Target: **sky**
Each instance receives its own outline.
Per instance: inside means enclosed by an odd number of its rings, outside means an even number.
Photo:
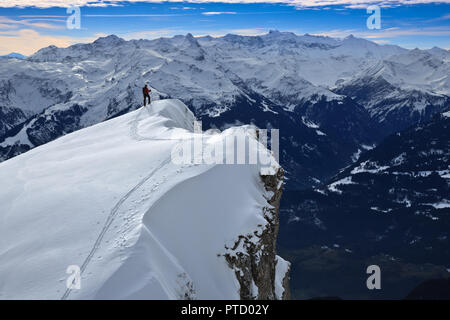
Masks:
[[[270,30],[289,31],[300,35],[305,33],[343,38],[351,34],[382,44],[394,44],[409,48],[430,48],[436,46],[450,50],[450,0],[435,1],[431,0],[246,0],[225,0],[218,2],[203,0],[161,2],[154,0],[106,1],[78,0],[0,0],[0,55],[16,52],[29,56],[41,48],[51,45],[63,47],[82,42],[91,42],[99,37],[114,34],[126,39],[152,39],[190,33],[196,36],[208,35],[221,36],[230,33],[245,35],[262,35]],[[375,11],[367,12],[367,8],[374,5],[380,6],[380,29],[368,29],[367,20]],[[76,11],[67,11],[69,5],[78,5],[80,12],[80,19],[69,22],[80,21],[80,28],[71,29],[67,27],[67,21]]]

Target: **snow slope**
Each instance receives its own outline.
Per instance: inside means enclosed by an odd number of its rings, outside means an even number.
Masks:
[[[271,195],[262,182],[260,165],[214,165],[174,164],[171,155],[174,149],[196,137],[193,131],[194,116],[180,100],[163,100],[153,102],[150,108],[141,108],[122,116],[67,135],[0,164],[0,181],[9,181],[0,189],[0,299],[239,299],[240,284],[233,269],[226,262],[224,254],[248,254],[243,248],[230,251],[240,236],[259,234],[269,223],[263,211],[271,206],[267,203]],[[208,133],[203,136],[204,146],[212,146],[228,136],[245,135],[252,139],[251,128],[230,128],[222,133]],[[66,289],[66,268],[71,265],[78,265],[81,269],[81,289]],[[274,261],[281,261],[272,285],[278,294],[275,298],[281,298],[282,275],[286,276],[289,267],[277,256]],[[275,164],[271,168],[276,171],[281,169]],[[267,153],[266,149],[260,148],[258,152]],[[234,150],[226,149],[225,156]],[[256,243],[257,237],[250,238]]]

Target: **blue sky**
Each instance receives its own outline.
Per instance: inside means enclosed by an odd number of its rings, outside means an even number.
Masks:
[[[100,36],[115,34],[127,39],[166,37],[190,32],[194,35],[206,35],[219,36],[229,33],[248,35],[256,35],[265,33],[272,29],[283,31],[290,31],[300,34],[306,33],[342,37],[352,34],[383,44],[396,44],[409,48],[429,48],[435,46],[450,49],[450,0],[439,3],[428,0],[396,0],[386,1],[364,0],[288,0],[280,2],[270,0],[266,2],[247,0],[225,0],[221,4],[203,0],[192,2],[156,2],[152,0],[142,1],[101,1],[79,0],[72,1],[81,5],[81,29],[69,30],[66,26],[67,15],[65,7],[61,7],[71,1],[53,0],[1,0],[0,5],[0,54],[18,52],[28,55],[43,47],[53,44],[62,47],[79,42],[91,42]],[[381,6],[381,30],[368,30],[366,22],[369,15],[365,9],[373,3]]]

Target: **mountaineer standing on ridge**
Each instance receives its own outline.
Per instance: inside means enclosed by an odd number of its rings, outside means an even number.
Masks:
[[[151,103],[151,99],[150,94],[151,90],[148,87],[146,83],[144,89],[143,87],[144,102],[144,106],[146,106],[147,99],[148,97],[148,101],[150,105]]]

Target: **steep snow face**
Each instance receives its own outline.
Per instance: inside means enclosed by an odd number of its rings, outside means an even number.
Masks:
[[[204,165],[189,163],[178,165],[173,162],[174,150],[198,137],[199,133],[193,132],[195,116],[178,100],[163,100],[153,102],[150,108],[141,108],[122,116],[70,134],[0,164],[0,180],[9,182],[0,189],[0,299],[241,299],[242,284],[237,277],[241,270],[231,267],[224,255],[246,257],[261,270],[268,270],[269,278],[264,284],[254,278],[257,287],[248,289],[251,298],[281,298],[285,295],[288,263],[260,245],[258,236],[271,230],[270,239],[274,244],[278,227],[278,216],[271,200],[282,191],[280,181],[275,192],[265,184],[261,174],[280,174],[281,169],[275,161],[268,168],[261,165]],[[245,135],[260,155],[268,156],[268,151],[255,141],[253,128],[229,128],[223,133],[206,133],[202,136],[203,148],[213,148],[224,139]],[[67,268],[72,265],[81,267],[81,289],[67,289]],[[261,250],[249,253],[247,246],[234,246],[243,237]],[[258,262],[257,256],[271,256],[270,263],[263,264]],[[224,158],[235,151],[226,146]]]

